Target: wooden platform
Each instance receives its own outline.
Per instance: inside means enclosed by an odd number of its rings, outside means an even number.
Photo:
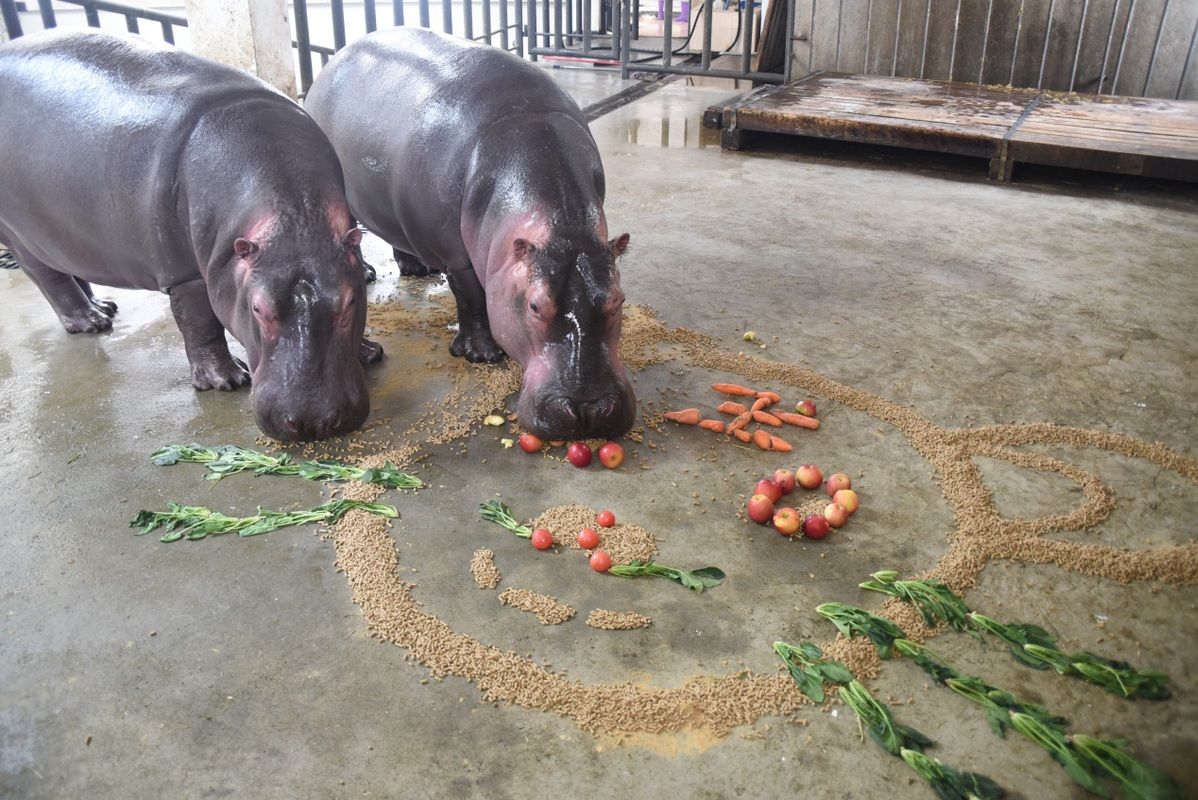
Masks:
[[[1054,93],[961,83],[827,73],[817,73],[790,85],[762,87],[728,104],[709,108],[704,117],[705,126],[723,129],[722,142],[725,149],[740,149],[746,130],[886,145],[989,158],[991,178],[1007,182],[1016,163],[1033,163],[1198,182],[1198,102]]]

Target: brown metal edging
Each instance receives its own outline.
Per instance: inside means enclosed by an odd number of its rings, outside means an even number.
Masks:
[[[1010,181],[1014,163],[1009,158],[1009,143],[1014,135],[1038,105],[1045,93],[1041,92],[1031,99],[1018,118],[1013,122],[1000,141],[998,154],[991,159],[989,175],[990,179],[1005,183]]]

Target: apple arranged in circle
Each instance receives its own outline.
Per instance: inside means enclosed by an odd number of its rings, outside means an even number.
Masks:
[[[571,464],[579,468],[585,468],[591,463],[592,457],[592,449],[584,442],[572,442],[567,449],[567,458]]]

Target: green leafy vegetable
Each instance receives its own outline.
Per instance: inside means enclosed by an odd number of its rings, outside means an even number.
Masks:
[[[862,588],[891,595],[914,605],[927,625],[934,626],[941,622],[946,622],[957,630],[966,632],[980,638],[980,634],[971,626],[968,616],[970,610],[962,599],[941,582],[933,580],[900,580],[896,571],[880,571],[872,574],[872,580],[858,584]]]
[[[888,707],[875,699],[864,685],[855,679],[839,689],[839,696],[856,714],[861,725],[868,729],[871,737],[892,755],[899,756],[902,749],[922,751],[933,744],[932,740],[912,728],[895,723]]]
[[[627,578],[643,576],[652,576],[663,577],[698,593],[718,585],[725,579],[725,572],[715,567],[704,567],[691,571],[671,567],[654,562],[637,560],[626,564],[614,565],[607,571],[611,574]]]
[[[998,800],[1006,796],[1005,790],[989,777],[976,773],[959,771],[925,755],[917,750],[901,749],[900,754],[904,761],[918,774],[927,780],[938,798],[942,800]]]
[[[816,608],[817,612],[833,623],[841,633],[851,638],[858,635],[867,637],[874,643],[881,657],[887,660],[890,656],[893,643],[896,639],[905,638],[903,631],[891,621],[859,608],[840,603],[824,603]]]
[[[390,505],[345,499],[327,502],[310,510],[283,513],[258,507],[256,515],[245,517],[231,517],[204,507],[186,506],[171,502],[167,511],[140,511],[130,526],[138,529],[137,535],[142,535],[162,527],[165,532],[159,541],[172,542],[181,539],[202,539],[210,535],[234,533],[244,537],[262,534],[285,527],[313,522],[335,523],[351,510],[360,510],[390,518],[398,517],[398,511]]]
[[[1181,791],[1169,776],[1143,764],[1126,753],[1121,742],[1104,741],[1093,737],[1079,734],[1071,737],[1071,745],[1096,771],[1101,770],[1120,784],[1127,798],[1131,800],[1182,800]]]
[[[1093,767],[1088,761],[1081,758],[1070,746],[1065,734],[1058,729],[1048,726],[1030,715],[1013,712],[1010,716],[1010,724],[1017,731],[1049,753],[1054,760],[1061,764],[1070,778],[1085,790],[1104,798],[1110,797],[1106,787],[1099,783]]]
[[[800,690],[816,703],[821,702],[826,698],[822,683],[827,682],[841,686],[853,680],[853,674],[841,663],[829,658],[824,658],[821,649],[811,641],[804,641],[797,647],[782,641],[776,641],[773,645],[774,650],[786,664],[789,672]]]
[[[490,500],[480,504],[480,514],[485,519],[496,523],[520,537],[525,538],[531,538],[532,530],[530,526],[519,523],[512,515],[510,508],[501,502],[494,500]]]
[[[232,445],[212,449],[196,444],[184,445],[169,445],[153,453],[150,458],[155,465],[167,466],[182,462],[205,464],[210,473],[207,479],[215,480],[244,471],[251,471],[258,475],[295,476],[309,480],[356,481],[381,485],[390,489],[421,489],[424,484],[418,477],[398,471],[389,461],[383,467],[361,468],[330,460],[314,460],[294,463],[288,453],[273,456]]]

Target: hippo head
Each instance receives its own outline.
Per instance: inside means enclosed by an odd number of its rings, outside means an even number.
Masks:
[[[361,232],[346,221],[335,229],[325,224],[309,235],[275,232],[235,240],[233,269],[237,287],[232,330],[247,350],[252,378],[254,408],[258,426],[267,434],[282,441],[306,441],[349,433],[362,425],[369,413],[369,397],[358,351],[365,329],[366,309],[364,273],[358,256]]]
[[[548,439],[606,438],[625,434],[635,420],[636,402],[618,352],[624,298],[616,262],[629,243],[628,233],[609,241],[600,236],[577,238],[549,235],[539,244],[520,237],[512,239],[507,262],[510,280],[487,281],[488,311],[493,335],[506,352],[523,365],[523,383],[517,413],[522,427]]]

